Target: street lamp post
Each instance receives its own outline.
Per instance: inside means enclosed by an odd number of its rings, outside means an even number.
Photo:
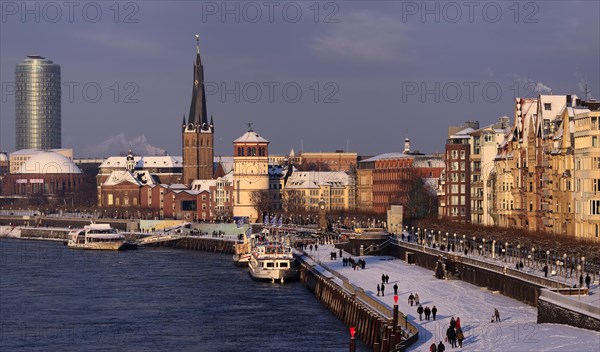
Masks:
[[[496,240],[493,240],[492,243],[492,259],[496,260],[494,259],[496,259],[495,256],[495,250]]]
[[[457,234],[455,233],[454,232],[453,248],[456,253],[457,248],[458,250],[457,244],[456,237],[457,239]]]
[[[486,240],[484,237],[482,240],[482,254],[484,258],[485,256],[486,248],[485,244]]]
[[[463,234],[463,245],[461,250],[464,251],[467,243],[466,240],[466,236],[467,235]]]
[[[580,273],[582,269],[582,267],[583,266],[579,265],[577,267],[577,273],[579,274],[578,276],[583,274]],[[578,298],[580,301],[580,296],[581,284],[578,282],[579,285],[577,286],[578,288]]]
[[[537,262],[535,260],[535,248],[532,247],[531,252],[532,250],[532,261],[533,259],[532,267],[535,267],[536,271],[537,269]]]
[[[446,239],[445,237],[446,245],[446,250],[449,251],[449,234],[450,233],[446,232]]]
[[[508,250],[508,242],[505,242],[505,246],[503,251],[504,261],[505,262],[507,262]]]
[[[567,254],[565,253],[564,252],[563,256],[565,276],[565,282],[566,284],[567,272],[568,272],[567,269],[566,265],[567,261],[566,258],[567,260]]]
[[[518,245],[517,246],[517,264],[520,271],[520,267],[521,259],[520,261],[521,255],[521,253],[520,248],[521,248],[520,244]]]

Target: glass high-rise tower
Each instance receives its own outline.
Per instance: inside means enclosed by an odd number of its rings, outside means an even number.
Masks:
[[[16,65],[15,74],[15,99],[16,121],[16,149],[41,149],[45,150],[61,148],[61,73],[60,66],[41,56],[28,56],[24,61]]]

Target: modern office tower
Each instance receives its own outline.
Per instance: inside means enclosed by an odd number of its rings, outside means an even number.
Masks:
[[[41,149],[45,150],[61,148],[61,73],[60,66],[41,56],[28,56],[23,62],[16,65],[15,74],[15,101],[16,123],[16,149]]]

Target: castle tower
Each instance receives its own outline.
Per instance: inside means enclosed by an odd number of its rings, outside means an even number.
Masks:
[[[257,221],[264,214],[259,214],[255,208],[252,199],[253,192],[269,190],[268,155],[268,141],[252,130],[251,123],[249,131],[234,141],[234,173],[233,177],[234,187],[234,197],[233,216],[249,217],[250,221]]]
[[[203,68],[200,55],[199,35],[196,35],[197,49],[196,61],[194,65],[193,89],[190,109],[187,123],[184,116],[182,127],[183,169],[183,183],[189,186],[195,179],[212,179],[214,174],[213,169],[214,141],[214,128],[212,116],[209,124],[207,112]]]

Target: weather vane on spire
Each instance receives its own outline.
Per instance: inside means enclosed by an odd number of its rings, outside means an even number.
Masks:
[[[253,128],[253,124],[252,122],[248,122],[246,123],[249,129],[249,131],[253,131],[252,126]]]
[[[199,39],[200,35],[198,34],[196,34],[195,37],[196,37],[197,47],[197,51],[198,55],[200,53],[199,44]]]

